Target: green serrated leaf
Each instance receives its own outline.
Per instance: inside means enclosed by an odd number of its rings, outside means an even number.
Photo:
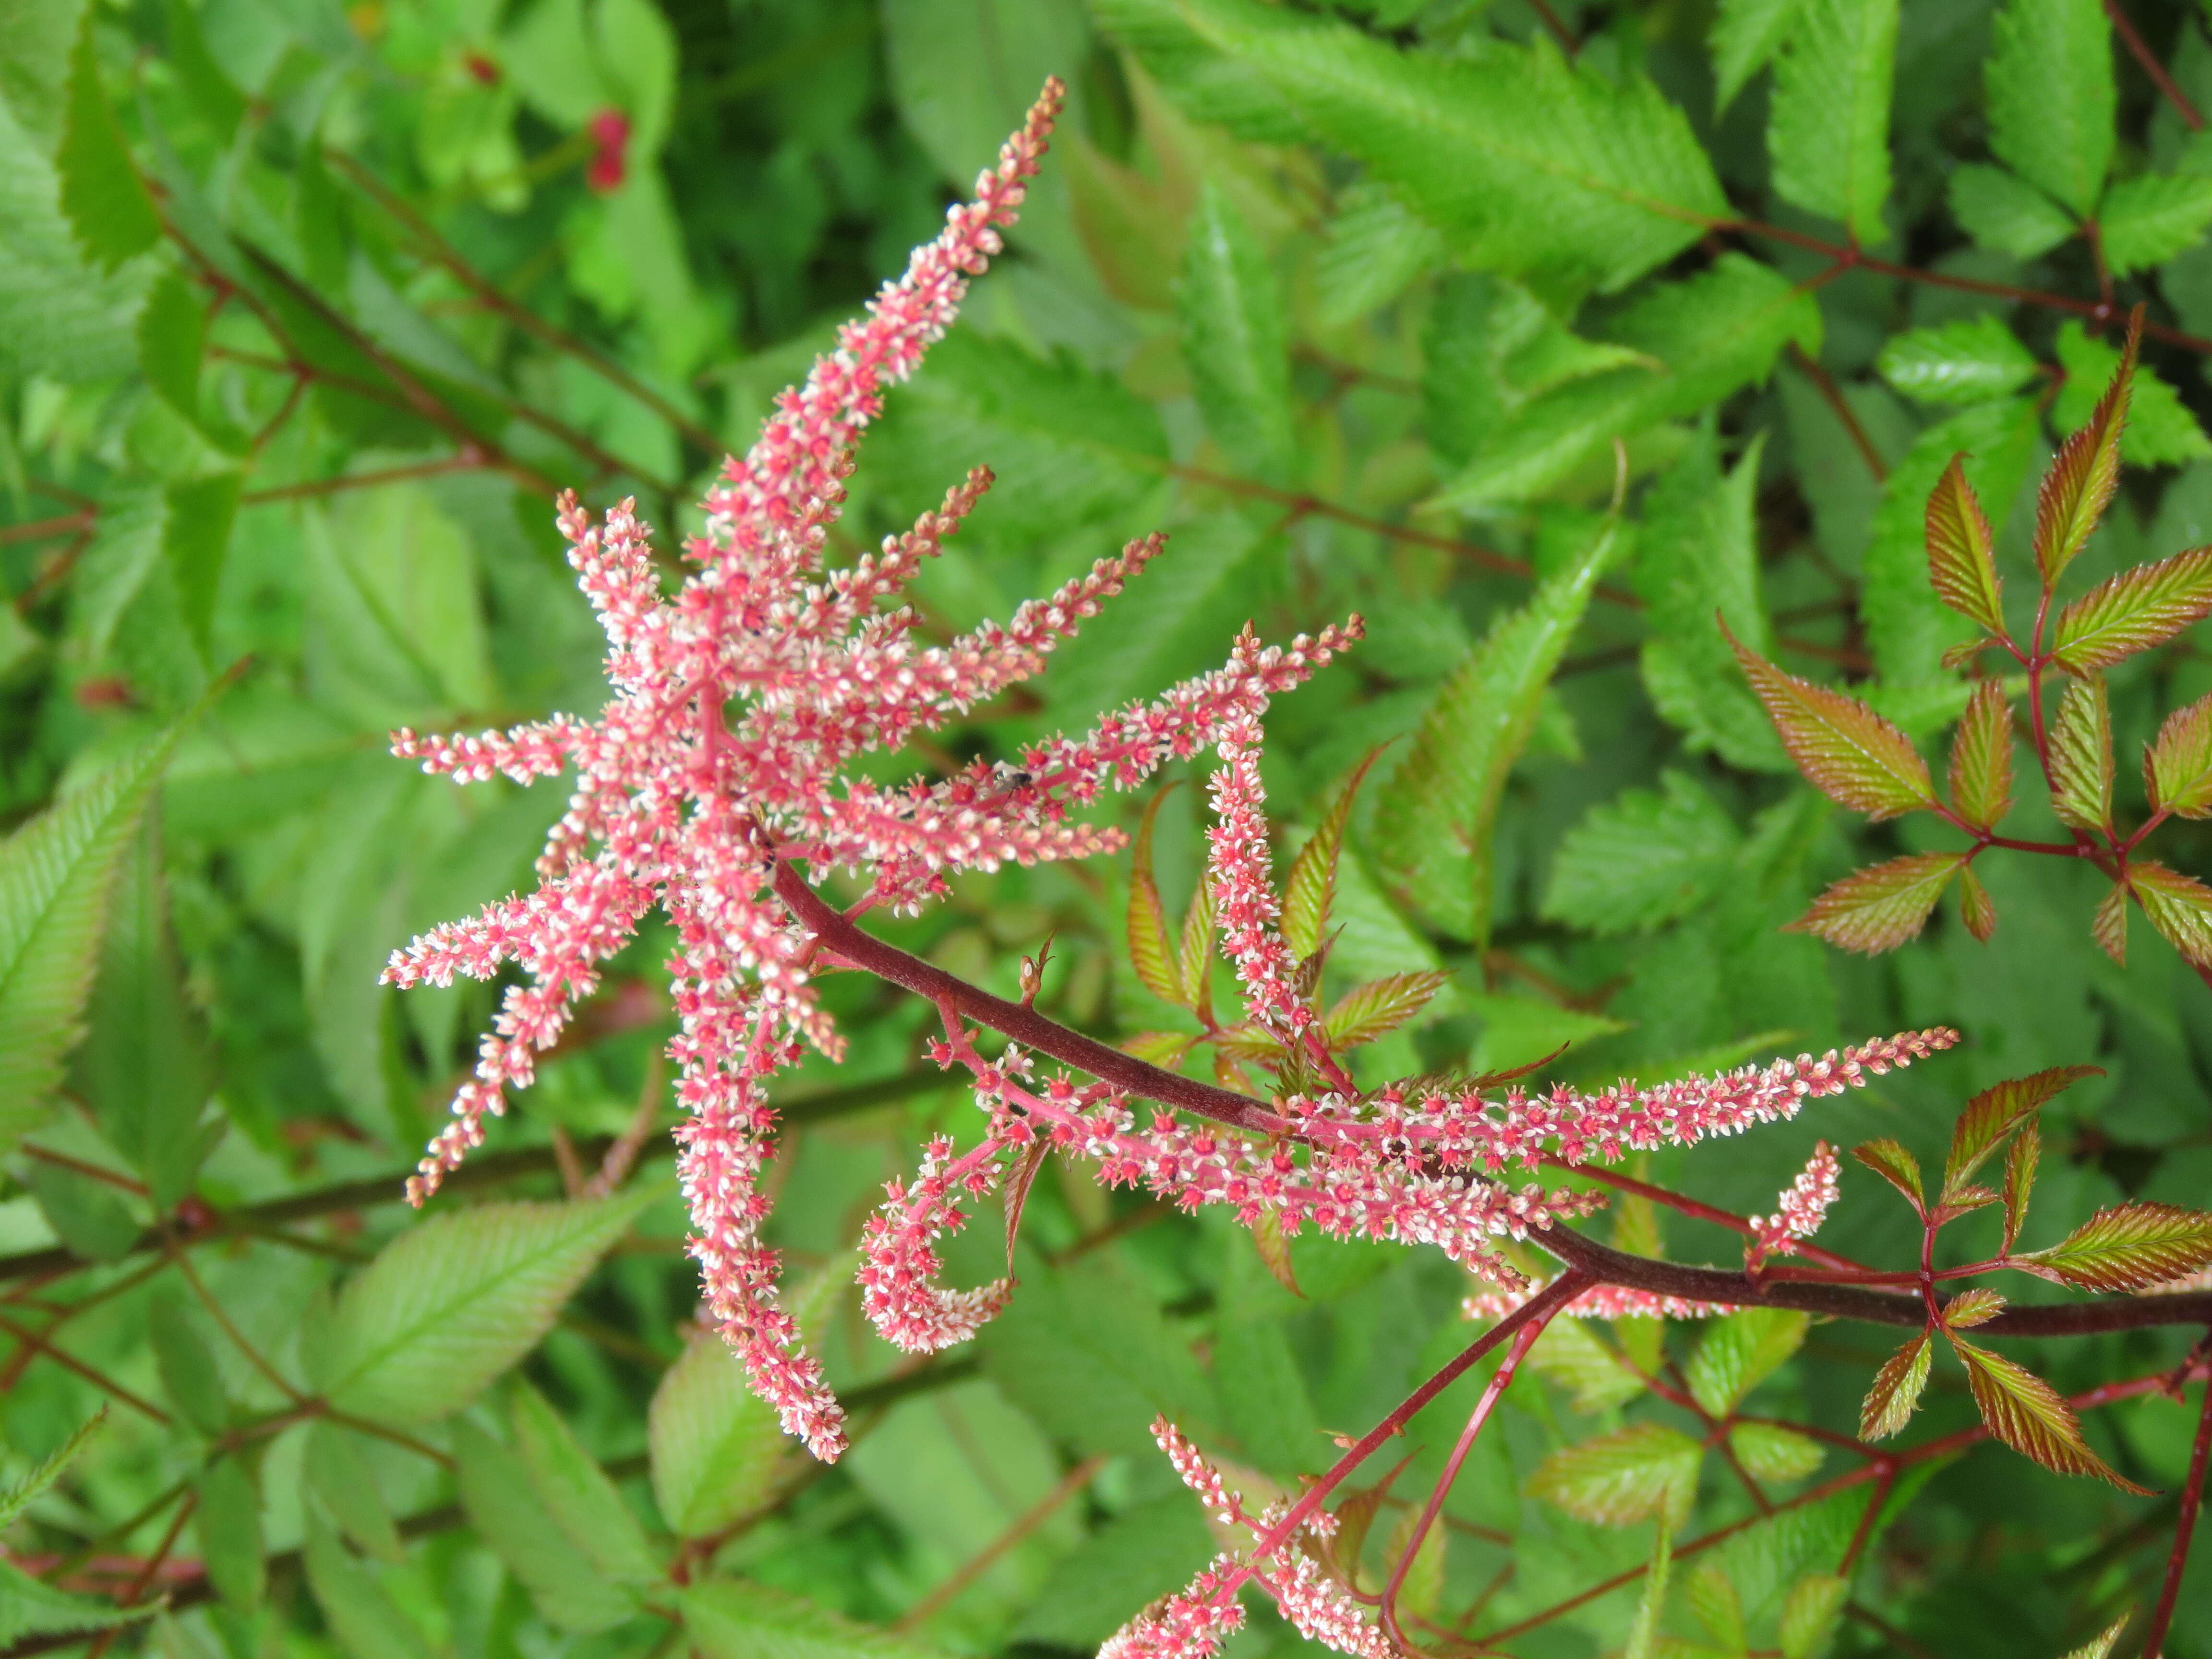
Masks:
[[[1686,1599],[1716,1649],[1723,1655],[1741,1655],[1749,1644],[1742,1599],[1731,1577],[1717,1564],[1703,1561],[1689,1576],[1685,1585]]]
[[[1528,1352],[1526,1363],[1571,1393],[1576,1410],[1586,1413],[1605,1411],[1626,1403],[1644,1391],[1645,1384],[1586,1321],[1562,1316],[1550,1321]]]
[[[641,1585],[659,1582],[665,1575],[639,1523],[611,1480],[580,1443],[565,1419],[526,1382],[515,1387],[511,1414],[516,1445],[527,1470],[531,1487],[553,1522],[600,1574],[617,1583]]]
[[[1978,684],[1956,731],[1950,757],[1948,786],[1954,808],[1969,825],[1993,830],[2011,809],[2013,732],[2011,710],[2000,683],[1991,680]]]
[[[1609,340],[1638,354],[1636,364],[1571,380],[1528,400],[1504,421],[1435,498],[1437,506],[1470,511],[1541,495],[1581,472],[1609,476],[1611,448],[1665,421],[1695,415],[1744,385],[1765,380],[1783,349],[1793,342],[1816,353],[1821,337],[1820,314],[1812,295],[1745,256],[1729,252],[1698,276],[1658,285],[1620,313],[1607,328]]]
[[[2039,257],[2075,235],[2080,228],[2072,215],[2042,191],[2005,168],[1972,163],[1953,170],[1947,190],[1951,214],[1981,247],[2025,259]]]
[[[2212,1214],[2150,1200],[2131,1200],[2099,1211],[2056,1246],[2013,1257],[2014,1261],[2042,1277],[2077,1288],[2106,1291],[2137,1291],[2191,1273],[2212,1264]]]
[[[1757,1480],[1786,1484],[1804,1480],[1819,1468],[1826,1455],[1820,1443],[1793,1430],[1766,1423],[1744,1422],[1730,1425],[1729,1445],[1739,1462]]]
[[[1141,983],[1156,996],[1178,1006],[1188,1006],[1189,1000],[1183,986],[1178,963],[1169,940],[1165,915],[1153,872],[1152,845],[1156,817],[1171,787],[1159,790],[1147,804],[1132,846],[1132,869],[1126,927],[1130,961]]]
[[[1686,1372],[1691,1395],[1711,1417],[1724,1418],[1733,1413],[1752,1389],[1789,1359],[1802,1344],[1811,1321],[1807,1314],[1784,1310],[1752,1307],[1708,1322]]]
[[[1878,1138],[1853,1148],[1854,1158],[1881,1176],[1904,1194],[1917,1211],[1924,1208],[1920,1169],[1917,1158],[1899,1142],[1891,1138]]]
[[[1876,954],[1895,949],[1918,935],[1954,876],[1966,867],[1965,854],[1931,853],[1909,855],[1863,869],[1832,884],[1785,930],[1810,933],[1841,949],[1863,954]]]
[[[2069,1652],[2063,1659],[2108,1659],[2127,1625],[2132,1614],[2124,1614],[2090,1641]]]
[[[53,1091],[62,1081],[63,1060],[79,1039],[116,870],[132,842],[156,780],[179,738],[198,717],[194,714],[129,753],[0,843],[0,1151],[7,1150],[44,1119]]]
[[[1916,1408],[1929,1373],[1932,1353],[1932,1339],[1925,1329],[1900,1347],[1881,1369],[1863,1402],[1860,1429],[1861,1438],[1870,1442],[1894,1436],[1908,1423]]]
[[[1791,763],[1755,699],[1738,680],[1717,615],[1753,650],[1771,657],[1774,642],[1761,588],[1755,502],[1765,446],[1764,433],[1755,437],[1725,475],[1721,469],[1717,422],[1702,422],[1689,450],[1647,495],[1635,551],[1635,586],[1649,608],[1650,635],[1639,655],[1645,688],[1660,715],[1681,731],[1692,752],[1712,750],[1733,766],[1750,770],[1787,773]]]
[[[204,346],[207,307],[181,270],[173,268],[166,272],[149,293],[137,327],[140,369],[151,388],[185,418],[197,423],[202,416],[198,382]]]
[[[1323,1025],[1331,1050],[1344,1051],[1370,1042],[1417,1018],[1450,981],[1454,976],[1447,970],[1424,970],[1417,973],[1389,975],[1354,987],[1328,1010]]]
[[[260,1496],[239,1457],[230,1455],[216,1461],[196,1482],[197,1502],[193,1519],[209,1577],[225,1602],[238,1612],[250,1614],[260,1607],[266,1590],[267,1572],[260,1516]]]
[[[1808,781],[1839,804],[1867,813],[1876,821],[1932,805],[1935,798],[1927,764],[1904,733],[1861,701],[1788,674],[1738,643],[1735,647],[1739,662],[1793,759]]]
[[[544,1504],[526,1460],[465,1416],[452,1425],[459,1493],[471,1521],[483,1538],[527,1589],[540,1613],[558,1629],[584,1634],[609,1630],[636,1612],[635,1597],[611,1581],[572,1540]]]
[[[860,1626],[786,1590],[735,1579],[711,1579],[684,1589],[681,1597],[685,1633],[704,1659],[939,1659],[939,1650],[902,1635]]]
[[[164,1390],[179,1415],[204,1435],[216,1436],[229,1426],[230,1406],[214,1357],[181,1297],[171,1292],[155,1296],[147,1310],[147,1330]]]
[[[1995,1291],[1984,1288],[1972,1288],[1960,1293],[1943,1304],[1942,1322],[1947,1329],[1955,1330],[1974,1328],[1996,1316],[2007,1306],[2007,1298]]]
[[[1750,78],[1771,61],[1805,8],[1806,0],[1720,0],[1708,35],[1715,81],[1715,111],[1724,112]]]
[[[2064,607],[2059,614],[2049,650],[2053,661],[2069,673],[2087,674],[2161,644],[2212,611],[2212,548],[2198,549],[2119,573]]]
[[[1237,471],[1276,484],[1288,483],[1297,470],[1297,444],[1292,425],[1288,328],[1279,283],[1264,248],[1225,192],[1210,182],[1203,190],[1188,230],[1178,299],[1184,358],[1207,428]]]
[[[2149,1494],[2114,1471],[2087,1445],[2072,1407],[2045,1382],[2007,1357],[1980,1348],[1947,1331],[1951,1346],[1966,1365],[1972,1395],[1984,1424],[1995,1437],[2045,1468],[2060,1474],[2094,1475],[2137,1496]]]
[[[199,477],[172,480],[165,491],[167,510],[163,530],[162,549],[185,621],[204,661],[210,657],[212,625],[224,566],[244,477],[238,471],[225,471]]]
[[[1663,1520],[1658,1529],[1653,1555],[1648,1568],[1621,1659],[1653,1659],[1662,1651],[1660,1629],[1671,1580],[1673,1559],[1670,1527]]]
[[[1786,201],[1846,225],[1856,242],[1875,245],[1888,240],[1883,216],[1890,189],[1890,112],[1899,21],[1899,0],[1803,0],[1777,58],[1767,136],[1774,188]]]
[[[2130,365],[2131,386],[2118,458],[2130,465],[2150,466],[2186,463],[2212,456],[2212,442],[2174,387],[2152,368]],[[2063,324],[2054,343],[2066,376],[2051,408],[2051,421],[2057,429],[2074,434],[2068,445],[2098,429],[2100,394],[2121,371],[2123,354],[2101,340],[2090,337],[2077,321]],[[2062,449],[2059,465],[2064,463],[2068,451]]]
[[[1694,1494],[1704,1449],[1687,1435],[1661,1424],[1640,1423],[1605,1436],[1559,1449],[1546,1457],[1531,1479],[1529,1491],[1577,1519],[1607,1526],[1625,1526],[1656,1516],[1670,1529],[1686,1519]]]
[[[446,1212],[401,1235],[343,1287],[318,1382],[334,1407],[376,1421],[413,1424],[437,1420],[468,1405],[491,1380],[529,1351],[553,1322],[568,1297],[654,1194],[641,1188],[606,1200],[565,1204],[501,1203]]]
[[[2003,1141],[2071,1084],[2085,1077],[2101,1074],[2101,1069],[2094,1066],[2063,1066],[2046,1069],[2022,1078],[2000,1082],[1972,1097],[1957,1120],[1946,1161],[1940,1203],[1948,1205]]]
[[[2098,214],[2100,244],[2108,270],[2117,277],[2161,264],[2201,242],[2212,221],[2212,176],[2146,173],[2114,184],[2106,193]]]
[[[2194,966],[2212,966],[2212,890],[2193,878],[2174,871],[2154,860],[2131,860],[2127,870],[2127,884],[2154,927]]]
[[[2015,1243],[2026,1218],[2039,1160],[2040,1138],[2039,1128],[2032,1122],[2022,1128],[2008,1148],[2002,1195],[2003,1205],[2003,1251],[2008,1254]]]
[[[1715,895],[1734,870],[1742,838],[1727,813],[1685,773],[1669,769],[1662,777],[1663,793],[1633,788],[1592,809],[1559,843],[1543,903],[1544,915],[1602,935],[1650,929],[1693,910]]]
[[[1371,750],[1327,806],[1314,832],[1295,858],[1285,881],[1280,928],[1285,941],[1299,958],[1310,957],[1322,947],[1335,891],[1338,865],[1342,855],[1344,835],[1359,787],[1381,751]]]
[[[1778,1622],[1778,1637],[1783,1659],[1817,1659],[1828,1650],[1841,1622],[1850,1589],[1847,1578],[1832,1573],[1814,1573],[1798,1580],[1786,1596]]]
[[[1540,33],[1527,49],[1493,43],[1480,54],[1458,58],[1407,53],[1341,22],[1248,0],[1102,0],[1091,11],[1192,113],[1270,141],[1305,135],[1354,159],[1448,237],[1462,260],[1474,267],[1615,291],[1672,258],[1729,210],[1712,167],[1682,112],[1636,70],[1606,77],[1578,70]]]
[[[2098,203],[2113,151],[2116,97],[2110,27],[2099,0],[2010,0],[1995,21],[1991,55],[1984,71],[1990,148],[2011,169],[2081,216],[2087,216]]]
[[[2144,758],[2146,789],[2153,809],[2168,811],[2180,817],[2196,818],[2212,816],[2212,693],[2169,714]]]
[[[310,1425],[303,1462],[307,1489],[323,1504],[344,1536],[370,1555],[390,1565],[404,1560],[404,1546],[368,1462],[363,1455],[358,1433],[324,1420]]]
[[[106,1419],[106,1408],[103,1407],[81,1424],[56,1450],[40,1462],[22,1480],[0,1494],[0,1528],[12,1525],[36,1499],[47,1492],[71,1465]]]
[[[1994,901],[1969,863],[1962,866],[1959,872],[1960,918],[1969,933],[1979,943],[1986,944],[1994,933],[1997,921]]]
[[[2062,822],[2081,831],[2097,831],[2109,828],[2112,819],[2113,771],[2110,711],[2105,684],[2100,677],[2069,683],[2049,733],[2049,782],[2053,811]]]
[[[61,206],[90,263],[109,271],[155,245],[162,226],[151,197],[133,161],[100,78],[96,35],[99,21],[97,8],[85,7],[70,61],[61,143],[56,155]]]
[[[109,1140],[144,1177],[155,1208],[166,1212],[191,1190],[210,1139],[200,1123],[214,1081],[203,1022],[185,996],[182,967],[170,929],[160,845],[150,821],[134,839],[110,897],[110,915],[88,1010],[90,1038],[76,1058],[75,1072],[83,1097],[92,1105]]]
[[[740,1362],[720,1337],[710,1332],[695,1336],[661,1380],[649,1407],[647,1436],[653,1489],[663,1521],[681,1538],[710,1536],[765,1503],[787,1466],[787,1447],[775,1410],[751,1390]],[[789,1295],[787,1308],[806,1332],[817,1330],[852,1279],[852,1263],[837,1257],[808,1276]]]
[[[1546,581],[1524,607],[1503,618],[1438,693],[1414,738],[1410,753],[1382,787],[1373,847],[1387,878],[1405,902],[1455,936],[1480,941],[1488,935],[1492,903],[1492,840],[1493,823],[1508,775],[1534,729],[1544,690],[1573,635],[1616,544],[1617,526],[1609,521],[1571,563]]]
[[[2016,392],[2037,377],[2038,361],[2000,317],[1985,313],[1894,336],[1884,345],[1876,359],[1876,369],[1893,389],[1922,403],[1940,405],[1977,403]]]
[[[373,1571],[349,1553],[328,1521],[310,1504],[306,1513],[303,1553],[309,1586],[338,1647],[352,1659],[434,1659],[432,1648],[418,1626],[398,1607]]]
[[[157,1613],[158,1603],[124,1609],[107,1598],[72,1595],[31,1576],[10,1562],[0,1558],[0,1639],[11,1643],[26,1637],[82,1636],[137,1622]]]

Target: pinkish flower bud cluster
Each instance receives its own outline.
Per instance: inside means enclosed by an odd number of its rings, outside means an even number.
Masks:
[[[1773,1216],[1751,1218],[1755,1235],[1751,1254],[1753,1264],[1767,1256],[1796,1254],[1798,1240],[1809,1238],[1817,1232],[1838,1194],[1839,1162],[1835,1149],[1823,1139],[1794,1182],[1778,1194],[1777,1212]]]
[[[784,392],[756,445],[706,496],[706,532],[685,545],[694,572],[665,596],[646,527],[626,501],[596,523],[570,498],[558,516],[580,585],[606,630],[612,698],[595,720],[560,714],[509,731],[441,738],[395,733],[394,752],[465,782],[502,774],[520,783],[573,771],[574,791],[538,862],[539,888],[425,934],[393,956],[385,978],[402,987],[521,970],[409,1191],[419,1204],[477,1144],[509,1088],[526,1086],[580,1000],[655,904],[673,925],[680,1183],[690,1209],[707,1309],[787,1429],[826,1458],[842,1449],[842,1414],[776,1297],[779,1259],[760,1239],[769,1206],[758,1185],[776,1121],[764,1085],[810,1045],[835,1057],[842,1044],[809,983],[813,942],[773,893],[775,871],[793,861],[869,876],[867,904],[909,912],[945,892],[950,872],[1085,856],[1120,844],[1116,834],[1072,821],[1071,811],[1201,750],[1329,659],[1348,633],[1265,648],[1247,631],[1226,666],[1103,720],[1089,734],[1034,744],[1013,765],[975,763],[951,778],[890,787],[854,773],[855,761],[939,726],[1039,670],[1047,654],[1159,552],[1159,538],[1142,539],[1012,617],[936,647],[918,646],[910,611],[889,608],[990,483],[979,468],[878,554],[825,574],[821,555],[862,429],[945,329],[1021,204],[1064,94],[1054,81],[964,204],[797,388]],[[958,1223],[952,1196],[995,1180],[939,1147],[903,1198],[910,1219],[870,1237],[870,1309],[904,1340],[956,1340],[996,1306],[990,1292],[945,1293],[908,1315],[905,1277],[933,1272],[933,1230]]]
[[[1284,1617],[1306,1638],[1360,1659],[1399,1659],[1395,1647],[1323,1566],[1316,1552],[1335,1531],[1335,1517],[1316,1508],[1285,1532],[1291,1506],[1285,1502],[1273,1504],[1256,1516],[1248,1514],[1240,1494],[1227,1486],[1219,1471],[1164,1417],[1154,1422],[1153,1434],[1178,1474],[1221,1526],[1243,1528],[1252,1535],[1255,1547],[1244,1555],[1227,1552],[1215,1558],[1184,1590],[1161,1600],[1110,1638],[1100,1650],[1100,1659],[1208,1659],[1243,1622],[1236,1594],[1244,1583],[1258,1583],[1273,1597]]]

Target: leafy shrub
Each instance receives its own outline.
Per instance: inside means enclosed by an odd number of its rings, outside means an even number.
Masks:
[[[1304,1632],[1352,1651],[2203,1651],[2205,1267],[2206,812],[2204,297],[2212,46],[2179,9],[1825,0],[1681,8],[1176,0],[699,4],[86,1],[27,9],[0,32],[0,380],[6,384],[0,1117],[8,1143],[6,1643],[178,1652],[859,1651],[1285,1649]],[[1054,76],[1067,82],[1050,161],[1018,145],[919,283],[836,334]],[[1016,205],[1011,250],[939,333]],[[1114,801],[1157,770],[1209,787]],[[1921,747],[1955,726],[1942,791]]]

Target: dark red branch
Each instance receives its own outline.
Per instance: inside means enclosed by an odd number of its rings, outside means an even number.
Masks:
[[[1077,1068],[1129,1095],[1187,1110],[1212,1121],[1272,1138],[1286,1134],[1287,1122],[1261,1100],[1166,1071],[1065,1027],[1026,1006],[999,998],[866,933],[813,890],[793,865],[784,862],[776,870],[775,890],[805,927],[834,956],[1003,1034],[1028,1048]],[[1532,1241],[1594,1281],[1697,1301],[1790,1308],[1829,1316],[1910,1328],[1923,1324],[1926,1313],[1918,1298],[1850,1285],[1754,1280],[1742,1273],[1656,1261],[1617,1251],[1561,1225],[1534,1234]],[[2212,1326],[2212,1291],[2008,1309],[1978,1328],[1989,1336],[2063,1336],[2169,1325]]]
[[[2201,131],[2205,127],[2205,119],[2140,34],[2118,0],[2105,0],[2105,9],[2112,26],[2128,52],[2191,132]],[[2156,1653],[2155,1642],[2146,1651]]]
[[[2186,1479],[2179,1498],[2180,1506],[2161,1594],[2147,1631],[2142,1651],[2153,1656],[2160,1654],[2178,1604],[2179,1592],[2185,1570],[2194,1528],[2202,1506],[2209,1457],[2212,1457],[2212,1380],[2208,1380]]]

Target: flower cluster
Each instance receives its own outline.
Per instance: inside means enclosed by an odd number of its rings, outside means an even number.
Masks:
[[[1243,1622],[1236,1592],[1246,1582],[1257,1583],[1275,1600],[1284,1617],[1306,1638],[1360,1659],[1397,1659],[1397,1650],[1322,1565],[1316,1552],[1335,1530],[1335,1518],[1316,1506],[1298,1516],[1286,1499],[1270,1505],[1256,1516],[1248,1513],[1243,1498],[1190,1442],[1164,1418],[1155,1420],[1152,1433],[1180,1476],[1222,1526],[1246,1530],[1255,1542],[1248,1554],[1225,1553],[1215,1558],[1184,1590],[1164,1598],[1115,1633],[1101,1649],[1099,1659],[1207,1659]]]
[[[777,1257],[759,1238],[769,1206],[757,1188],[775,1121],[763,1085],[810,1044],[835,1057],[840,1041],[809,985],[812,942],[773,893],[775,871],[793,861],[869,876],[866,904],[909,911],[944,892],[948,872],[1083,856],[1119,845],[1115,835],[1071,820],[1071,811],[1243,725],[1348,641],[1343,631],[1276,649],[1244,638],[1226,666],[1104,720],[1088,735],[1035,744],[1015,765],[976,763],[951,778],[889,787],[850,772],[862,754],[899,746],[1039,671],[1046,654],[1158,554],[1160,538],[1144,538],[1014,616],[936,647],[916,645],[912,613],[890,605],[989,486],[981,468],[877,555],[824,574],[821,555],[861,430],[944,330],[1022,201],[1063,96],[1054,81],[975,191],[797,388],[784,393],[757,444],[706,496],[706,532],[684,547],[693,572],[665,597],[645,526],[625,502],[596,524],[570,499],[559,514],[574,568],[608,635],[607,673],[617,694],[596,720],[559,715],[509,731],[444,738],[397,732],[395,752],[465,782],[501,774],[524,783],[573,769],[575,790],[538,863],[539,888],[422,936],[394,955],[385,978],[403,986],[522,969],[409,1192],[419,1204],[460,1161],[599,982],[600,968],[657,904],[675,927],[680,1164],[708,1311],[787,1429],[826,1458],[842,1449],[842,1414],[776,1298]]]
[[[1772,1216],[1751,1218],[1755,1235],[1750,1254],[1753,1265],[1766,1256],[1796,1254],[1797,1241],[1809,1238],[1819,1230],[1838,1194],[1839,1162],[1835,1149],[1824,1140],[1820,1142],[1805,1168],[1778,1196],[1777,1212]]]

